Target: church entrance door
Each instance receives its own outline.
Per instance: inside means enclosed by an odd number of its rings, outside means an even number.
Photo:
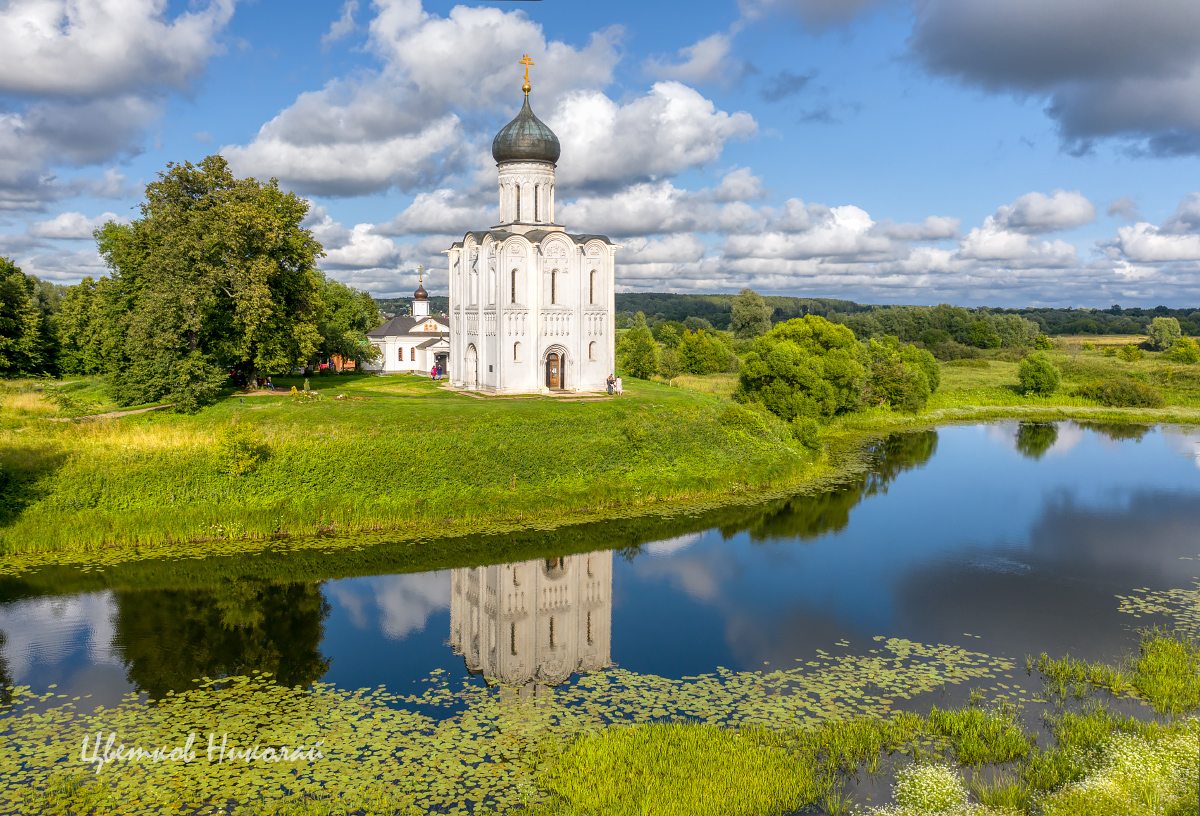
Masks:
[[[475,346],[472,344],[466,348],[465,363],[465,383],[467,388],[472,389],[477,386],[478,378],[478,367],[477,352]]]
[[[563,388],[560,355],[556,353],[552,353],[547,357],[546,370],[546,386],[550,389],[558,390]]]

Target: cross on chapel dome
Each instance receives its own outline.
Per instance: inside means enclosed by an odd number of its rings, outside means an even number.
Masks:
[[[428,293],[423,286],[423,268],[419,266],[419,283],[418,287],[414,293],[414,300],[420,301],[424,301],[428,299]]]
[[[534,115],[529,104],[528,66],[535,64],[526,56],[521,62],[526,66],[525,83],[522,87],[525,97],[523,105],[517,116],[498,132],[493,141],[492,154],[496,162],[528,161],[555,164],[560,157],[561,147],[558,139],[551,129]]]

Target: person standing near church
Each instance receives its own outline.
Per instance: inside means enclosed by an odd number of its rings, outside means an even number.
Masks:
[[[606,380],[607,392],[610,396],[614,393],[615,383],[616,382],[614,376],[610,373]]]

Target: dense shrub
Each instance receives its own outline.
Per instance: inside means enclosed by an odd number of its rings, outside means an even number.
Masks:
[[[1050,361],[1045,354],[1039,352],[1029,356],[1020,363],[1018,376],[1022,390],[1027,394],[1036,394],[1043,395],[1050,394],[1057,390],[1061,382],[1061,373]]]
[[[1117,349],[1112,346],[1105,346],[1101,352],[1102,356],[1107,357],[1116,357],[1118,353]]]
[[[859,404],[865,372],[858,358],[857,340],[848,328],[830,323],[823,318],[811,315],[779,324],[766,334],[756,339],[742,366],[735,398],[742,403],[757,402],[789,423],[798,416],[827,417],[854,409]]]
[[[729,403],[723,407],[719,419],[720,423],[727,428],[735,430],[742,430],[758,434],[764,433],[767,429],[764,417],[759,413],[743,405],[736,403]]]
[[[268,447],[263,435],[252,426],[246,423],[236,423],[218,433],[216,443],[216,452],[218,457],[220,470],[227,475],[244,476],[254,471],[260,463],[268,454]]]
[[[1034,348],[1038,350],[1049,350],[1053,348],[1053,343],[1049,336],[1045,334],[1038,334],[1035,340]]]
[[[975,359],[980,356],[980,352],[977,348],[959,343],[953,340],[948,340],[934,344],[925,344],[936,359],[946,361],[962,359]]]
[[[931,393],[936,391],[940,387],[941,377],[940,367],[933,354],[926,350],[911,345],[903,347],[900,351],[901,359],[906,365],[919,367],[924,373],[928,382]]]
[[[1125,344],[1116,355],[1122,360],[1128,362],[1134,362],[1140,360],[1144,355],[1143,350],[1134,344]]]
[[[820,438],[820,426],[814,418],[801,416],[793,420],[791,426],[793,434],[803,447],[813,451],[820,451],[822,446]]]
[[[882,343],[873,339],[869,340],[864,351],[868,369],[864,396],[868,404],[882,406],[886,405],[899,410],[914,412],[923,409],[932,391],[931,384],[925,370],[924,360],[911,353],[905,358],[905,352],[898,349],[898,340],[894,337],[885,337]],[[933,357],[924,351],[931,362]],[[922,350],[912,349],[916,353]]]
[[[1156,408],[1164,406],[1164,400],[1159,392],[1143,382],[1127,377],[1118,377],[1111,379],[1092,383],[1078,388],[1074,391],[1074,395],[1095,400],[1106,406],[1119,407],[1141,407]]]
[[[632,326],[621,338],[617,348],[618,358],[624,372],[633,377],[641,379],[648,379],[659,369],[658,347],[645,321],[645,316],[640,312],[635,317]]]
[[[736,360],[724,335],[708,330],[700,329],[695,331],[685,331],[677,346],[677,351],[681,368],[688,372],[702,375],[727,371],[736,366]]]
[[[1194,364],[1200,361],[1200,344],[1191,338],[1181,337],[1175,341],[1175,343],[1168,354],[1168,357],[1171,361],[1185,364]]]
[[[1178,319],[1171,317],[1154,317],[1147,329],[1148,341],[1154,349],[1161,351],[1171,349],[1182,336],[1181,328]]]

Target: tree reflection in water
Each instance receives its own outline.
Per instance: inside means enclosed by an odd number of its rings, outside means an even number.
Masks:
[[[839,532],[847,526],[851,510],[865,499],[886,492],[890,482],[905,471],[920,467],[927,463],[937,450],[938,432],[931,430],[917,433],[894,434],[877,445],[871,470],[857,477],[854,482],[845,487],[814,495],[800,495],[758,507],[757,518],[742,520],[738,525],[721,526],[722,535],[727,538],[748,529],[751,540],[757,542],[796,538],[812,540],[828,532]]]
[[[1040,459],[1055,443],[1058,439],[1058,428],[1056,423],[1035,423],[1023,422],[1019,425],[1015,441],[1015,447],[1023,456],[1036,460]]]
[[[128,680],[156,700],[168,692],[194,687],[196,678],[242,675],[255,671],[271,672],[279,684],[307,686],[323,676],[331,663],[319,650],[330,608],[323,596],[320,583],[275,584],[251,580],[225,581],[216,588],[197,590],[118,591],[113,594],[117,609],[114,643],[126,667]]]

